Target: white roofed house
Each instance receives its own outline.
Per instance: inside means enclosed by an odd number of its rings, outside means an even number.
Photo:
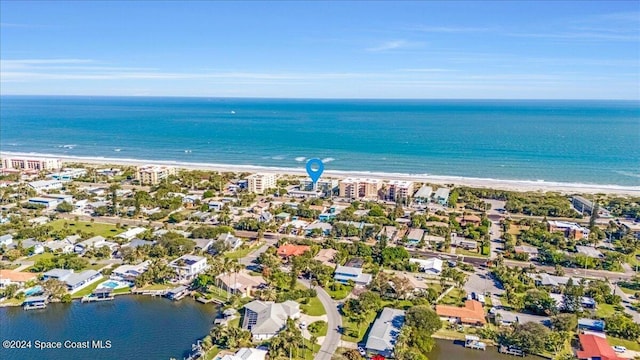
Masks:
[[[113,270],[110,276],[111,279],[118,280],[123,280],[133,282],[141,274],[145,272],[150,264],[150,260],[148,260],[136,265],[130,265],[126,264],[118,267]]]
[[[1,236],[0,237],[0,246],[7,246],[13,243],[13,236],[10,234],[6,234]]]
[[[433,197],[434,197],[434,201],[444,206],[446,206],[448,202],[448,199],[450,194],[450,190],[447,188],[438,188],[434,194]]]
[[[230,233],[223,233],[225,234],[220,234],[217,239],[217,241],[222,241],[224,242],[226,246],[228,246],[230,250],[237,250],[243,243],[243,242],[240,238],[236,237]]]
[[[405,312],[402,310],[390,308],[384,308],[381,313],[378,319],[375,320],[369,332],[365,346],[366,352],[372,355],[378,354],[388,358],[392,358],[397,338],[399,335],[404,324],[405,318]]]
[[[357,285],[367,286],[372,280],[372,275],[363,273],[362,268],[353,267],[347,266],[337,266],[334,276],[334,280],[338,282],[346,284],[352,281]]]
[[[116,236],[118,238],[124,239],[129,241],[133,240],[136,236],[141,234],[145,232],[147,229],[142,227],[136,227],[128,230]]]
[[[242,328],[251,332],[254,341],[259,341],[271,339],[279,333],[286,325],[287,318],[296,319],[300,317],[300,308],[297,302],[289,300],[282,303],[267,302],[256,300],[244,305],[245,313],[243,317]]]
[[[191,280],[201,273],[205,271],[208,267],[207,263],[207,259],[204,257],[193,255],[184,255],[174,260],[169,263],[169,267],[173,268],[175,270],[179,280]]]
[[[231,355],[225,355],[218,360],[265,360],[268,352],[265,350],[254,348],[240,348],[235,354]]]
[[[420,271],[434,275],[438,275],[442,272],[443,260],[433,257],[435,258],[425,259],[427,260],[421,259],[410,258],[410,263],[414,263],[418,264]]]
[[[409,232],[407,236],[407,245],[412,246],[416,246],[419,244],[423,237],[425,232],[421,229],[418,229],[412,228]]]
[[[69,269],[53,269],[43,274],[43,280],[56,279],[65,283],[68,289],[71,293],[78,291],[87,286],[100,280],[102,275],[98,271],[92,270],[87,270],[77,273]]]

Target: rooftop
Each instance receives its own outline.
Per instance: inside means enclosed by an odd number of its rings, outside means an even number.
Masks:
[[[284,257],[297,256],[304,254],[306,251],[310,251],[310,246],[306,245],[284,244],[277,249],[277,254]]]
[[[598,358],[602,360],[622,360],[623,358],[617,356],[617,355],[606,339],[601,337],[590,334],[579,334],[579,339],[582,350],[575,353],[579,359],[594,359]]]
[[[439,316],[460,318],[461,323],[467,323],[474,324],[479,323],[484,324],[486,323],[485,316],[482,304],[480,302],[473,300],[467,300],[464,307],[458,307],[446,305],[436,305],[436,312]]]
[[[402,310],[390,308],[384,308],[379,317],[374,323],[369,333],[365,347],[370,350],[381,352],[386,352],[392,350],[395,346],[396,340],[405,321],[405,312]]]

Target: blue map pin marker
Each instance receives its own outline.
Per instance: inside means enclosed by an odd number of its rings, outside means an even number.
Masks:
[[[315,188],[315,185],[319,179],[323,172],[324,168],[324,166],[321,160],[317,158],[312,158],[307,161],[306,166],[306,170],[309,176],[312,180]]]

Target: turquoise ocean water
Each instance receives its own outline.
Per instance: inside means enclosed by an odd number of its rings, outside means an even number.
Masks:
[[[462,100],[322,100],[108,97],[44,97],[2,96],[0,100],[0,150],[85,156],[303,168],[305,158],[318,157],[326,160],[325,169],[454,176],[636,186],[640,185],[640,103],[632,101]]]

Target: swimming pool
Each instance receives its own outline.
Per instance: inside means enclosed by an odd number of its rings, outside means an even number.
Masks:
[[[39,294],[43,292],[43,288],[39,285],[35,285],[37,286],[34,286],[25,290],[24,291],[25,295],[27,296],[31,296]]]
[[[120,284],[114,281],[107,281],[102,284],[102,287],[108,287],[114,289],[120,286]]]
[[[113,289],[124,288],[128,287],[131,285],[129,283],[115,280],[109,280],[105,282],[104,282],[99,285],[99,288],[109,288]]]

